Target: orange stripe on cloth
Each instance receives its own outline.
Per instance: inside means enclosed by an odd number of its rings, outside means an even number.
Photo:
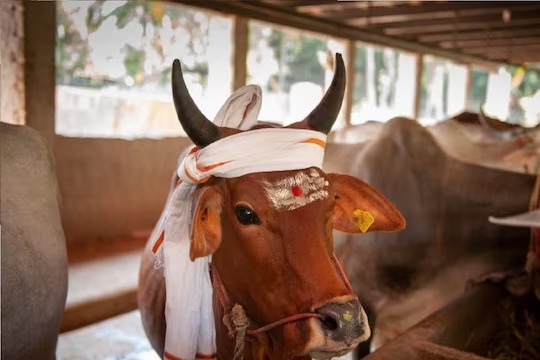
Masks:
[[[155,255],[159,249],[159,248],[162,244],[164,240],[164,230],[163,230],[160,235],[156,242],[155,243],[152,249],[152,251]]]
[[[326,142],[322,140],[315,138],[310,138],[300,142],[301,143],[310,143],[321,146],[324,149],[326,146]]]
[[[203,354],[197,353],[196,355],[196,359],[197,359],[209,360],[216,359],[217,355],[218,354]]]
[[[175,356],[165,351],[164,354],[164,358],[167,360],[185,360],[187,359],[183,359]]]
[[[198,180],[191,175],[185,165],[184,163],[184,171],[187,177],[194,183],[203,183],[207,181],[210,177],[207,177],[200,180]]]
[[[217,358],[217,354],[203,354],[197,353],[195,357],[196,359],[207,360],[212,360]],[[175,356],[165,351],[164,354],[164,358],[167,360],[185,360],[185,359]]]
[[[212,165],[206,166],[202,166],[198,165],[196,166],[199,171],[204,172],[209,171],[213,169],[228,163],[232,161],[226,161],[224,162],[219,163]]]

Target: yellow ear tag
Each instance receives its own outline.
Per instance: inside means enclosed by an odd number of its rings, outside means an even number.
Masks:
[[[353,210],[353,214],[356,224],[361,232],[364,233],[368,230],[373,223],[374,223],[375,219],[372,214],[368,211],[364,211],[359,209]]]

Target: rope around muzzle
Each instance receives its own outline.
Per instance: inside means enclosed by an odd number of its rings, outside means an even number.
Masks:
[[[284,318],[262,327],[255,329],[248,329],[250,322],[243,308],[240,304],[235,304],[229,313],[224,315],[223,321],[229,332],[228,334],[231,338],[235,336],[234,360],[243,360],[245,342],[247,337],[257,335],[288,323],[310,318],[315,318],[324,319],[323,315],[316,313],[303,313],[297,314]]]
[[[225,313],[223,318],[223,322],[227,329],[229,337],[235,338],[235,344],[233,360],[243,360],[245,343],[247,337],[254,336],[271,330],[277,327],[293,322],[310,318],[318,318],[324,321],[324,316],[320,314],[311,312],[305,313],[300,313],[289,316],[273,322],[267,325],[254,329],[248,329],[250,322],[243,307],[236,302],[228,313],[227,310],[230,305],[230,301],[220,277],[215,267],[211,265],[210,268],[212,281],[214,288],[217,288],[218,299]],[[347,289],[352,291],[352,288],[338,259],[334,254],[332,260],[339,274]]]

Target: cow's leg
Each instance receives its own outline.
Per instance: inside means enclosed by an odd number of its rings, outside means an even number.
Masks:
[[[141,317],[144,329],[149,340],[152,346],[160,356],[163,356],[166,325],[165,318],[165,284],[163,274],[163,269],[154,269],[154,256],[150,250],[150,245],[147,245],[142,258],[139,277],[138,300],[139,308],[141,312]]]

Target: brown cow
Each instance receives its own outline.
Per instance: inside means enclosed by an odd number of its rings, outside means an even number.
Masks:
[[[268,331],[258,333],[245,342],[245,359],[324,359],[344,354],[369,337],[370,332],[365,314],[334,258],[332,228],[353,233],[360,232],[355,213],[357,209],[368,210],[376,219],[369,230],[395,231],[404,227],[404,221],[399,212],[375,190],[361,181],[346,175],[328,174],[316,168],[293,171],[263,172],[227,179],[214,177],[198,187],[197,192],[202,195],[195,201],[191,242],[194,257],[212,253],[212,269],[217,271],[230,300],[229,304],[221,304],[218,298],[219,286],[214,282],[214,308],[216,328],[217,358],[233,360],[234,342],[221,318],[230,311],[229,305],[237,303],[243,306],[251,323],[250,328],[263,326],[301,313],[314,314],[318,316],[297,321],[289,321]],[[164,336],[166,326],[164,317],[165,291],[162,271],[153,269],[153,258],[148,246],[141,264],[139,295],[139,304],[145,330],[153,346],[159,354],[163,354]],[[173,67],[173,93],[180,122],[193,142],[201,148],[239,131],[234,129],[217,127],[205,118],[190,98],[181,75],[177,61]],[[277,184],[293,177],[313,177],[322,179],[327,195],[306,205],[286,212],[276,206],[265,194],[265,183]],[[328,133],[341,107],[345,83],[345,70],[341,57],[337,55],[334,79],[322,101],[305,120],[291,125],[290,129],[310,129]]]
[[[373,345],[376,348],[463,293],[467,281],[488,273],[522,266],[527,249],[527,231],[502,227],[488,223],[489,216],[502,216],[526,211],[535,176],[498,170],[464,163],[450,157],[444,152],[426,128],[409,119],[397,118],[387,123],[375,139],[359,145],[341,145],[328,144],[324,169],[331,168],[359,177],[377,188],[399,208],[407,220],[407,228],[399,233],[367,233],[360,242],[352,236],[335,236],[336,253],[341,259],[353,287],[368,309],[374,313],[376,322]]]

